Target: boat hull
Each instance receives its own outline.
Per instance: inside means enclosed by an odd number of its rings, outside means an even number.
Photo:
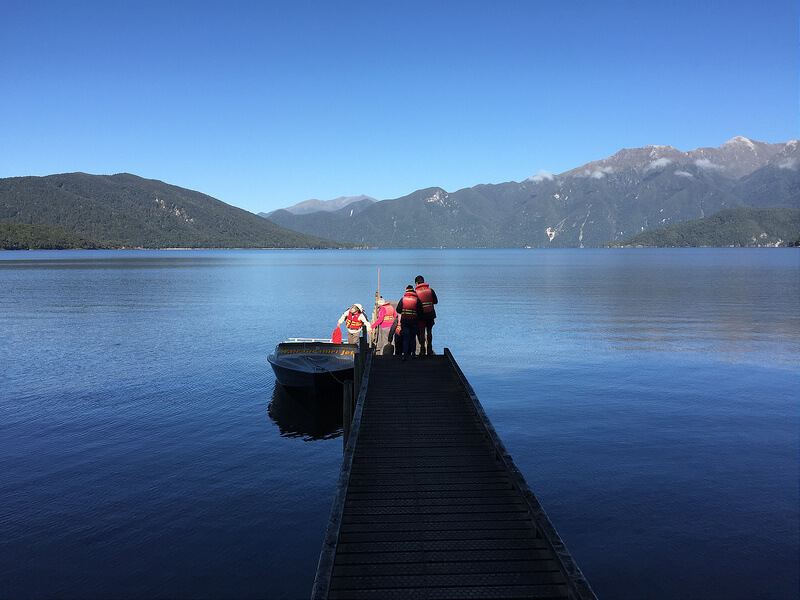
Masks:
[[[329,342],[293,342],[282,342],[276,347],[275,352],[268,357],[278,383],[291,393],[300,393],[306,395],[312,395],[321,399],[336,394],[341,398],[343,382],[353,378],[354,357],[358,349],[357,344],[336,344]]]

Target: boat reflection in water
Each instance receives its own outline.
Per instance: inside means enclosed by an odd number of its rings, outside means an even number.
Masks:
[[[279,428],[281,437],[296,437],[308,441],[338,438],[342,433],[342,405],[341,390],[337,397],[327,397],[321,398],[314,394],[305,393],[294,390],[290,393],[276,380],[271,401],[268,406],[268,414]]]

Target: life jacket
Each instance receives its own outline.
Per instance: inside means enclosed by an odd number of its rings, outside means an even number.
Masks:
[[[348,312],[345,322],[346,328],[350,330],[360,330],[362,325],[362,324],[359,318],[360,312]]]
[[[434,311],[433,294],[428,283],[421,283],[416,286],[416,292],[422,303],[424,313],[429,313]]]
[[[401,317],[406,318],[415,319],[419,317],[416,309],[417,305],[418,297],[416,293],[412,291],[407,291],[404,295],[402,301]]]
[[[390,327],[396,316],[396,311],[393,306],[389,303],[384,305],[385,310],[385,314],[382,322],[381,327]]]

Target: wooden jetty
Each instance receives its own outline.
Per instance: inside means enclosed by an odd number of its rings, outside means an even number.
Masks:
[[[399,357],[366,355],[338,484],[312,594],[312,599],[411,598],[530,598],[593,599],[593,592],[489,422],[475,394],[447,348],[444,354],[401,361]]]

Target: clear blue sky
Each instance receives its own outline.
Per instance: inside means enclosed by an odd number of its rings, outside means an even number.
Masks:
[[[0,177],[81,171],[96,174],[127,172],[207,193],[224,202],[258,213],[308,200],[365,194],[381,199],[398,197],[423,187],[440,186],[450,191],[483,183],[521,181],[543,169],[556,174],[627,148],[652,144],[671,145],[681,150],[718,145],[737,135],[771,143],[798,138],[798,0],[652,1],[421,1],[153,2],[0,0]]]

